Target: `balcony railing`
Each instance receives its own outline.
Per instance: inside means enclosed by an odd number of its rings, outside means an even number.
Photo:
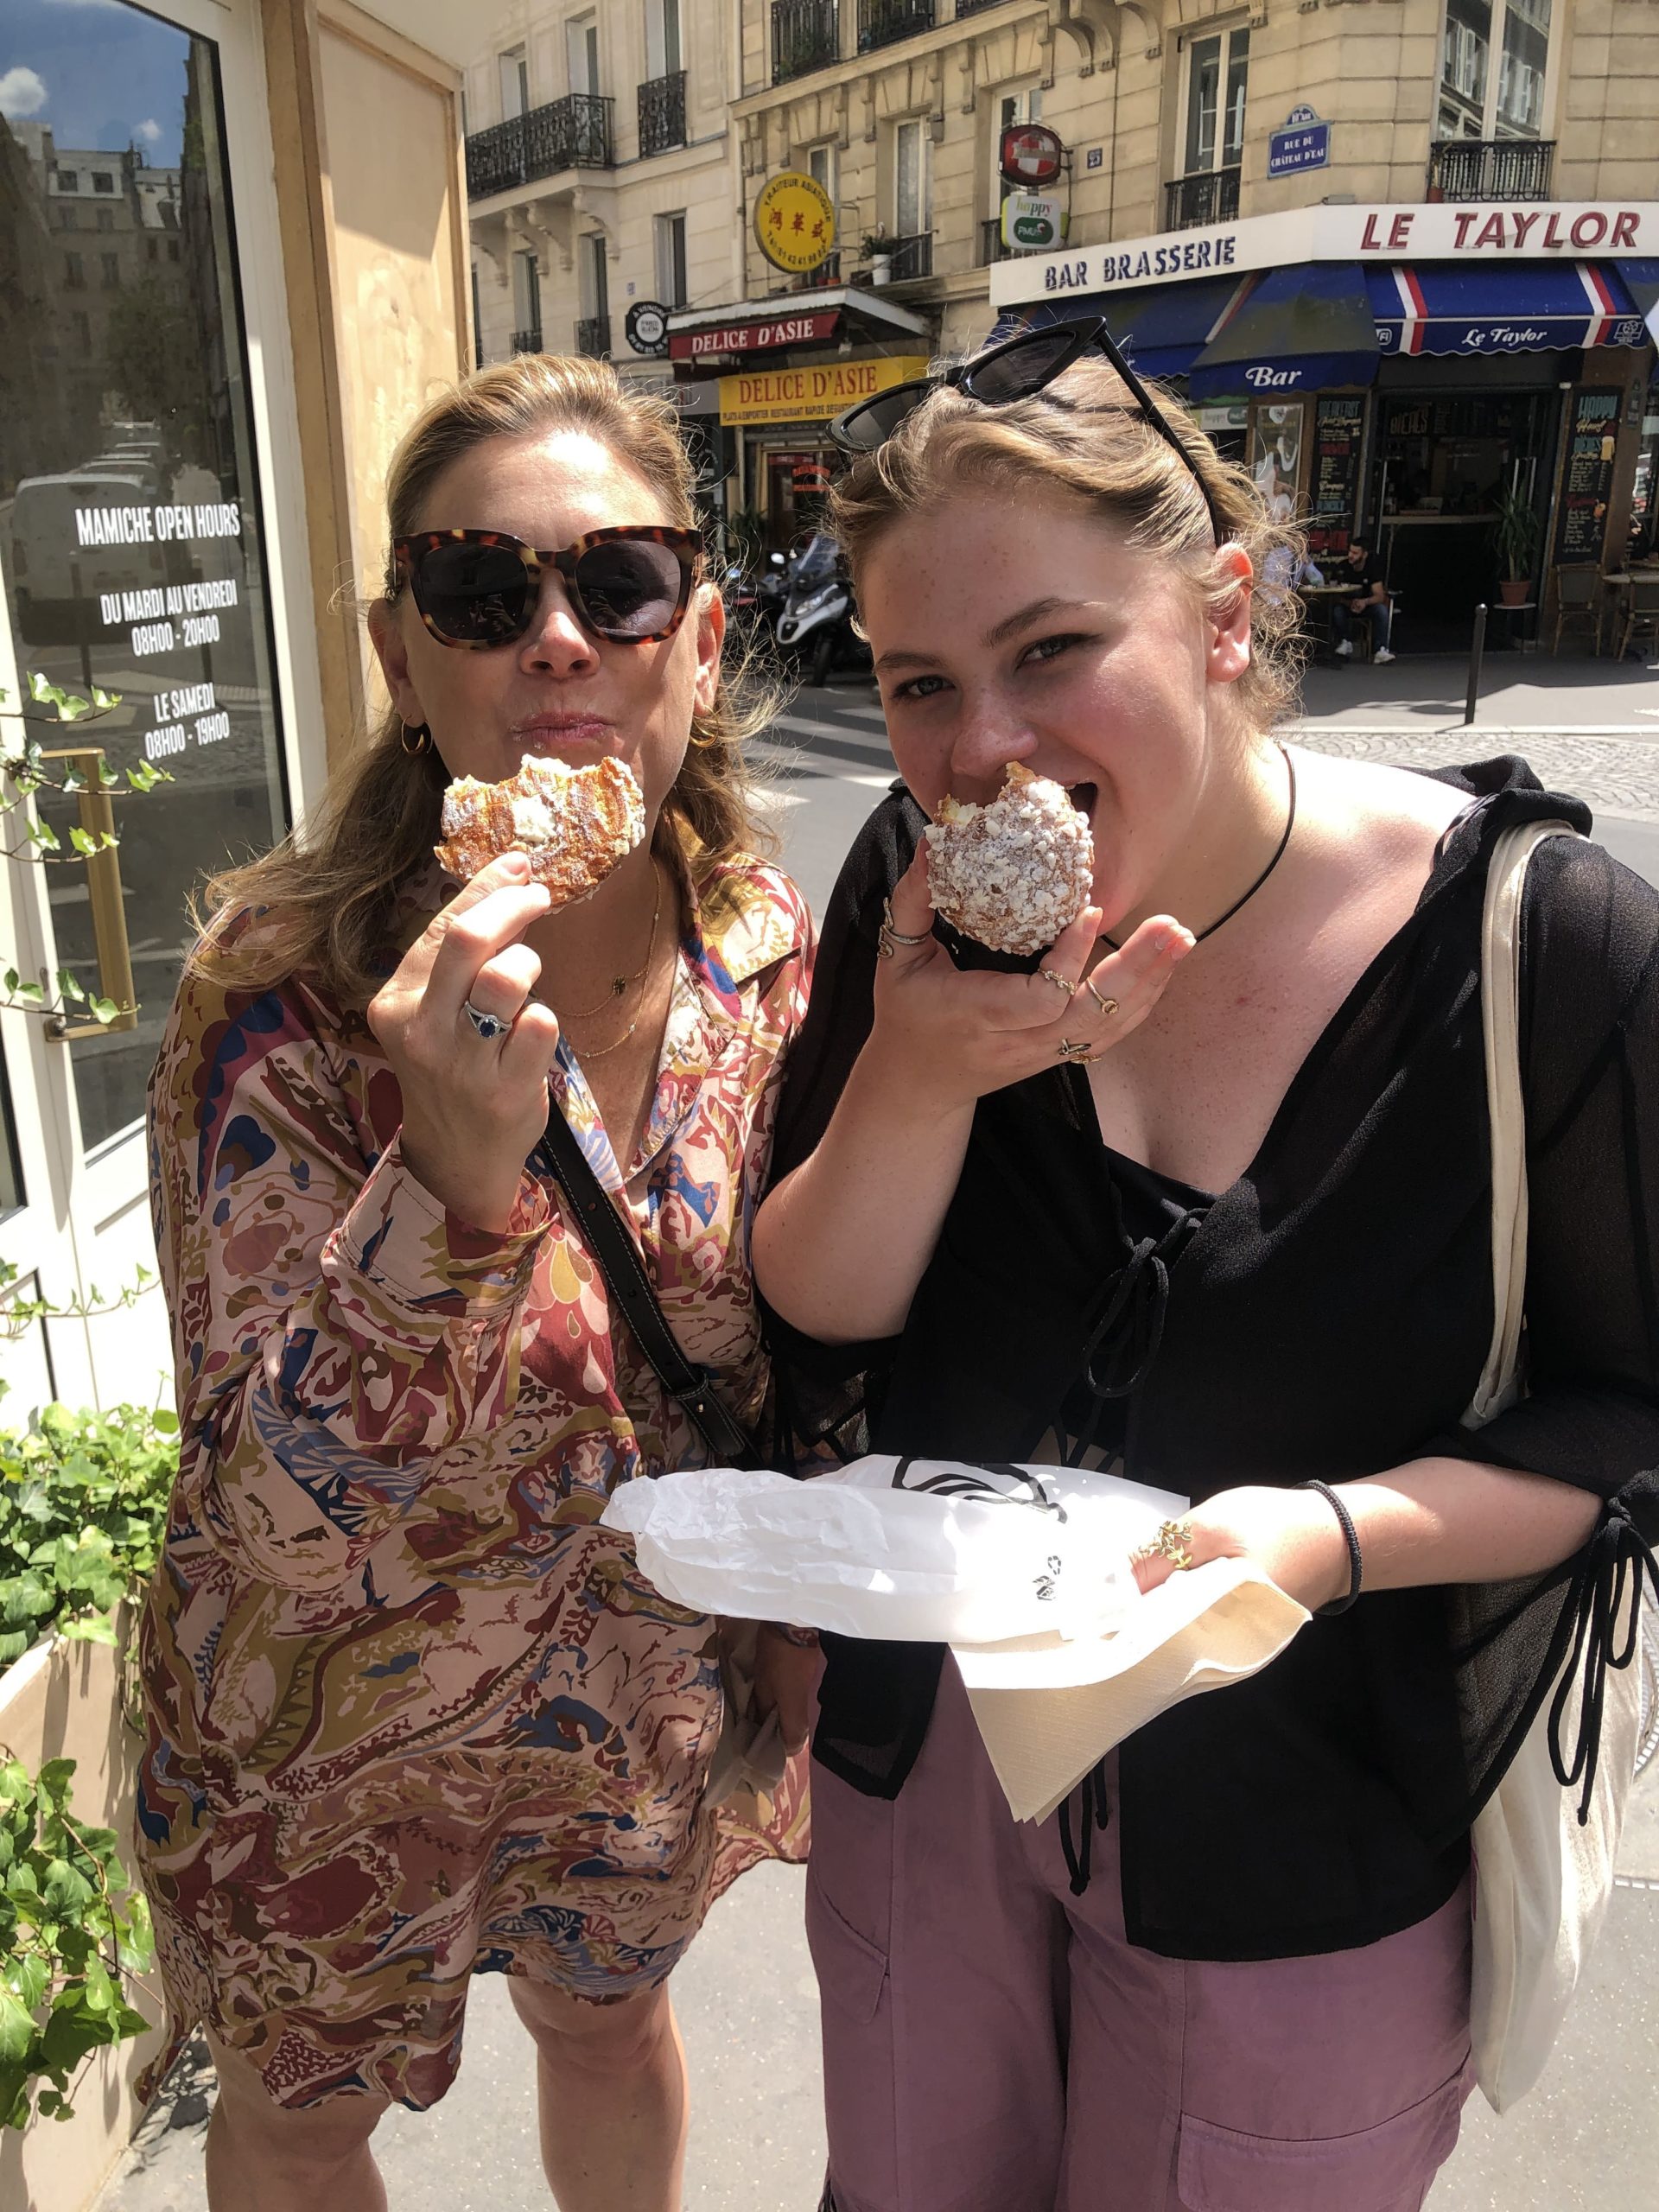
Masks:
[[[912,281],[930,276],[932,272],[932,236],[931,232],[884,238],[878,251],[890,261],[888,281],[895,283]]]
[[[813,269],[793,278],[791,289],[801,291],[810,291],[841,283],[841,253],[837,251],[832,253]]]
[[[543,348],[543,335],[541,327],[537,324],[524,329],[514,331],[511,335],[510,350],[513,355],[541,352]]]
[[[1198,172],[1166,183],[1165,229],[1176,230],[1230,219],[1238,214],[1241,171],[1237,166]]]
[[[775,85],[832,65],[839,59],[838,0],[772,0],[772,80]]]
[[[959,19],[981,12],[990,7],[1004,4],[1004,0],[956,0],[955,15]]]
[[[466,146],[468,194],[473,199],[480,199],[572,168],[609,168],[612,164],[612,99],[596,94],[571,94],[468,137]]]
[[[936,13],[935,0],[859,0],[858,50],[861,54],[933,29]]]
[[[685,104],[686,74],[683,69],[639,85],[638,108],[639,152],[644,158],[685,145]]]
[[[1554,141],[1510,139],[1489,141],[1468,139],[1436,142],[1429,147],[1428,200],[1457,201],[1545,200],[1551,194]]]
[[[575,343],[578,354],[590,358],[608,359],[611,354],[611,328],[608,316],[580,319],[575,325]]]
[[[986,265],[1013,257],[1003,238],[1001,215],[982,221],[980,264]]]

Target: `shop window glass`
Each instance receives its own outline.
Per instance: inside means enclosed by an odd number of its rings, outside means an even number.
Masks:
[[[8,54],[48,86],[48,105],[26,121],[0,119],[0,196],[13,273],[0,297],[0,557],[17,663],[74,690],[93,683],[121,696],[118,709],[86,731],[119,773],[149,762],[175,779],[116,804],[124,902],[139,1013],[137,1029],[72,1043],[83,1146],[93,1149],[136,1124],[190,932],[187,901],[207,873],[270,848],[287,825],[271,655],[270,609],[215,47],[120,0],[99,7],[95,41],[71,9],[24,9],[0,0]],[[86,284],[79,257],[48,253],[44,234],[56,138],[92,135],[86,118],[134,112],[157,124],[139,156],[124,136],[90,153],[118,188],[121,228],[138,229],[149,203],[172,210],[177,262],[139,263],[90,318],[67,298]],[[93,986],[99,975],[86,873],[74,862],[53,867],[48,884],[58,959]],[[42,809],[67,849],[78,817],[72,800]]]

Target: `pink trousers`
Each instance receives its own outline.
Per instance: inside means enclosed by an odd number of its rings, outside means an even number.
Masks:
[[[1457,2139],[1469,2069],[1470,1901],[1466,1888],[1423,1923],[1365,1948],[1313,1957],[1245,1964],[1175,1961],[1129,1945],[1123,1932],[1116,1818],[1095,1841],[1092,1881],[1073,1897],[1055,1824],[1015,1825],[981,1745],[956,1669],[947,1661],[933,1721],[918,1764],[895,1802],[866,1798],[815,1764],[806,1926],[821,1987],[830,2179],[835,2212],[1417,2212]]]

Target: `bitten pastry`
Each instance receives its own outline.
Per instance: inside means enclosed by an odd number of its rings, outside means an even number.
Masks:
[[[1010,763],[1003,791],[986,806],[945,798],[928,832],[930,895],[934,909],[963,934],[997,951],[1024,956],[1046,950],[1089,904],[1095,855],[1090,827],[1061,785]]]
[[[462,882],[468,881],[493,860],[509,850],[526,853],[535,879],[548,886],[555,908],[588,896],[644,837],[645,811],[639,785],[627,766],[611,756],[577,769],[553,759],[526,755],[515,776],[493,785],[465,777],[452,783],[444,795],[442,820],[443,841],[434,849],[445,870]]]

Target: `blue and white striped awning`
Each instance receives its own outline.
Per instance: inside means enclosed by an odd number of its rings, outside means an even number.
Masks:
[[[1382,355],[1494,356],[1529,352],[1643,344],[1648,337],[1643,318],[1614,264],[1584,262],[1557,264],[1529,260],[1503,264],[1479,263],[1413,265],[1368,264],[1364,272]]]

